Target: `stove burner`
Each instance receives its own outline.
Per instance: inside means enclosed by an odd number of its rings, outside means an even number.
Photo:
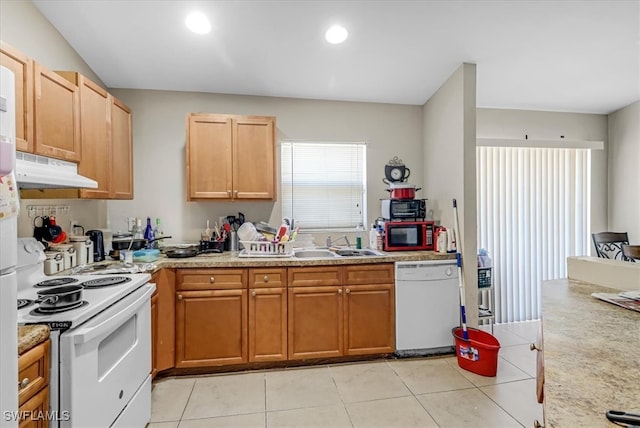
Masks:
[[[21,309],[25,307],[29,306],[35,302],[33,300],[25,299],[17,299],[17,309]]]
[[[120,276],[115,276],[111,277],[107,277],[95,279],[83,282],[82,285],[85,288],[94,288],[110,286],[125,283],[131,281],[131,278]]]
[[[69,277],[59,277],[61,278],[56,278],[48,280],[43,281],[36,284],[34,287],[47,287],[64,285],[74,283],[78,281],[77,279]]]
[[[86,301],[81,301],[76,304],[68,306],[67,307],[47,309],[39,307],[34,309],[30,312],[30,315],[50,315],[64,312],[74,310],[87,305],[89,303]]]

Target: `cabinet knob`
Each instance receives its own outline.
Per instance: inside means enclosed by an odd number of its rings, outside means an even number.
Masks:
[[[24,378],[20,383],[19,381],[19,386],[21,389],[26,387],[30,383],[30,379],[28,378]]]
[[[183,300],[183,296],[182,295],[178,295],[178,300]]]
[[[350,289],[347,288],[346,291],[347,295],[348,294],[351,292]]]
[[[234,192],[234,196],[237,197],[238,195],[238,190],[235,190]]]
[[[266,274],[263,278],[263,280],[265,283],[269,282],[269,276],[267,275]]]
[[[215,277],[211,276],[213,277],[210,277],[210,283],[214,283],[215,281]]]
[[[343,290],[341,288],[339,289],[338,290],[338,294],[342,294]]]
[[[538,351],[542,351],[542,349],[538,347],[537,346],[535,343],[531,343],[530,346],[530,350],[532,351],[536,350]]]
[[[227,190],[227,196],[230,197],[231,197],[231,190]]]
[[[257,295],[256,291],[252,291],[251,295],[254,297]]]

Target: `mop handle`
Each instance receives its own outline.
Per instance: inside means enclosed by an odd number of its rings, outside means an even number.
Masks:
[[[458,230],[458,222],[459,224],[457,209],[457,203],[456,199],[453,199],[454,219],[454,232],[456,244],[456,260],[458,269],[460,302],[460,309],[463,334],[463,339],[468,340],[469,338],[466,322],[465,291],[464,280],[462,269],[462,255],[460,249],[461,242]]]

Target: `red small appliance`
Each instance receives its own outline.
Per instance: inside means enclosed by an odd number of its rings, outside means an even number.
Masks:
[[[407,251],[434,250],[434,233],[435,223],[432,221],[420,221],[412,222],[402,221],[400,222],[385,222],[385,251]]]

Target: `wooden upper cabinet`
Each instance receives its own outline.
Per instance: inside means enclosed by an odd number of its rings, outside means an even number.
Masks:
[[[34,103],[35,121],[35,136],[34,153],[75,162],[81,161],[81,149],[79,93],[79,87],[54,72],[49,70],[36,62],[34,66],[34,83],[35,99]]]
[[[34,148],[33,105],[33,61],[15,49],[3,42],[0,42],[0,64],[13,72],[15,76],[16,127],[16,150],[26,152],[33,152]]]
[[[80,93],[80,126],[82,158],[78,166],[79,173],[98,182],[98,189],[80,189],[80,196],[84,198],[105,199],[110,198],[112,153],[111,136],[111,97],[108,92],[81,74],[74,72],[57,71],[58,74],[78,86]]]
[[[274,199],[275,190],[275,144],[275,119],[268,117],[241,117],[233,120],[233,177],[233,199]]]
[[[204,114],[193,114],[188,117],[186,149],[188,194],[188,199],[230,199],[232,195],[232,132],[231,118],[227,116]]]
[[[111,139],[112,147],[111,186],[110,197],[113,199],[133,199],[133,158],[132,127],[131,110],[123,103],[114,97],[111,97]]]
[[[188,200],[209,199],[246,200],[271,200],[275,198],[275,117],[241,116],[193,113],[187,117],[187,170]]]

